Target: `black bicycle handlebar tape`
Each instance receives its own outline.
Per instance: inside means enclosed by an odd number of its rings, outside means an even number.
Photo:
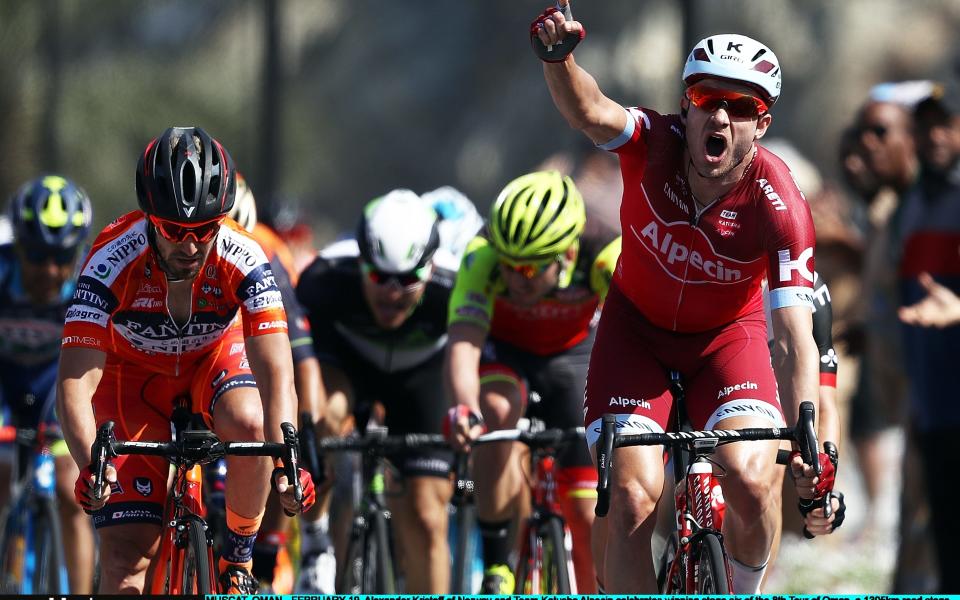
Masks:
[[[303,496],[303,492],[299,480],[297,464],[297,452],[299,444],[295,427],[290,422],[283,422],[281,425],[286,453],[283,460],[284,470],[287,476],[288,484],[293,486],[294,490],[294,498],[298,503],[302,502]]]
[[[598,472],[597,495],[597,503],[595,509],[595,515],[599,517],[605,517],[609,511],[610,497],[609,487],[610,483],[610,471],[613,467],[612,458],[616,434],[616,416],[610,413],[602,415],[600,436],[597,442],[597,466]]]
[[[110,452],[110,444],[113,438],[113,431],[115,424],[113,421],[106,421],[98,430],[97,435],[91,449],[91,470],[95,476],[93,492],[95,500],[102,500],[102,487],[105,476],[105,469]]]
[[[326,470],[323,462],[323,458],[317,450],[317,441],[315,429],[311,414],[307,412],[301,412],[299,417],[300,421],[299,437],[300,447],[300,457],[307,470],[311,473],[315,486],[320,486],[325,482],[326,476]]]
[[[821,474],[821,469],[818,456],[819,449],[814,422],[815,418],[815,410],[813,405],[809,400],[801,403],[799,411],[799,418],[797,424],[796,433],[797,441],[802,458],[805,463],[813,467],[817,475]]]
[[[543,43],[535,33],[531,31],[531,44],[535,54],[543,61],[550,62],[561,62],[572,52],[582,39],[582,35],[567,35],[559,44],[547,46]],[[573,19],[572,12],[569,0],[564,5],[562,1],[557,4],[557,9],[562,11],[566,20],[571,22]]]

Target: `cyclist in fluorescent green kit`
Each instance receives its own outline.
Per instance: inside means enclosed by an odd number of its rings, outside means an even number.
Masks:
[[[449,341],[445,365],[446,385],[456,405],[451,413],[455,444],[466,446],[482,432],[482,426],[471,426],[470,414],[479,415],[490,429],[512,428],[525,413],[543,420],[547,427],[569,428],[582,425],[583,389],[599,308],[607,292],[620,249],[619,236],[585,233],[586,217],[584,202],[572,179],[552,171],[529,173],[507,184],[493,205],[485,235],[476,237],[469,245],[459,271],[449,309]],[[513,594],[515,580],[506,560],[514,545],[506,533],[523,497],[523,477],[517,447],[506,444],[491,444],[475,449],[478,515],[482,535],[485,572],[482,594]],[[595,592],[595,577],[590,551],[590,529],[596,497],[596,476],[586,444],[567,447],[559,454],[561,504],[573,536],[573,556],[579,593]]]
[[[62,329],[68,305],[74,292],[77,258],[90,229],[92,214],[90,201],[84,191],[73,182],[60,176],[48,175],[29,181],[11,198],[8,215],[13,229],[13,243],[0,245],[0,402],[2,423],[30,427],[41,423],[56,424],[53,408],[53,398]],[[72,490],[78,471],[62,439],[51,446],[55,459],[60,512],[71,593],[88,594],[92,591],[94,544],[89,520],[73,499]],[[0,506],[7,505],[11,470],[9,461],[0,459]]]

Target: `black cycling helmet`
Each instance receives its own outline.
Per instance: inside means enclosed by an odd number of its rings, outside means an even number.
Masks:
[[[136,172],[136,188],[140,209],[147,214],[179,223],[202,223],[229,213],[234,204],[236,183],[234,164],[228,152],[220,143],[199,127],[172,127],[149,143],[139,159]]]
[[[13,229],[15,243],[26,249],[46,253],[74,250],[82,244],[89,232],[92,219],[91,203],[86,193],[71,180],[55,175],[45,175],[25,183],[10,201],[9,214]]]

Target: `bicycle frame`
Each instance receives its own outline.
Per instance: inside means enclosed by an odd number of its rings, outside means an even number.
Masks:
[[[663,593],[700,593],[698,568],[690,560],[701,556],[714,557],[723,564],[709,567],[715,575],[722,570],[726,578],[727,590],[732,590],[732,578],[728,559],[723,548],[721,530],[725,505],[713,471],[713,464],[705,457],[713,452],[717,445],[736,441],[763,440],[792,440],[798,442],[805,464],[815,464],[817,441],[814,426],[814,408],[811,402],[802,402],[800,408],[797,426],[791,429],[771,428],[755,428],[686,432],[633,434],[627,435],[618,433],[616,415],[604,414],[597,444],[598,491],[597,516],[605,517],[609,509],[610,496],[609,487],[614,461],[613,448],[637,445],[652,446],[665,445],[673,450],[674,469],[678,483],[675,491],[676,507],[677,546],[674,559],[666,572],[662,589]],[[682,446],[688,446],[693,456],[690,467],[683,473],[679,465],[682,453],[675,451]],[[780,452],[776,461],[780,462]]]
[[[114,423],[109,421],[101,425],[91,452],[95,495],[105,482],[105,468],[108,458],[129,454],[147,455],[164,457],[175,465],[176,473],[164,512],[164,531],[161,536],[160,563],[151,582],[151,592],[155,594],[197,594],[199,590],[183,589],[183,579],[190,565],[188,559],[191,548],[194,553],[195,581],[206,582],[211,593],[217,592],[217,577],[210,530],[204,519],[205,511],[202,499],[202,465],[228,455],[245,456],[263,456],[280,458],[289,481],[293,482],[294,497],[299,501],[303,495],[297,475],[297,461],[298,442],[295,428],[289,423],[280,423],[284,441],[280,443],[258,441],[222,443],[209,429],[188,429],[186,420],[179,420],[176,410],[173,419],[176,431],[174,440],[169,442],[117,441],[113,435]]]
[[[664,583],[661,590],[664,594],[686,593],[691,594],[697,593],[697,575],[690,559],[695,545],[704,534],[709,532],[718,535],[722,541],[722,528],[725,511],[725,504],[720,486],[713,472],[713,465],[699,453],[690,465],[684,478],[680,478],[674,490],[676,535],[678,542],[675,555],[668,572],[664,573]],[[733,590],[732,579],[729,563],[724,560],[728,589]],[[686,582],[683,589],[674,589],[673,584],[678,581]]]
[[[559,501],[557,497],[556,460],[554,456],[541,450],[533,450],[531,460],[533,467],[531,487],[531,499],[532,509],[531,516],[524,522],[522,533],[519,539],[523,541],[517,565],[527,564],[526,572],[530,574],[530,590],[522,590],[523,594],[538,595],[543,594],[541,578],[544,563],[543,548],[537,533],[540,524],[553,517],[559,518],[563,524],[564,544],[567,550],[567,562],[566,566],[570,581],[570,594],[577,594],[575,573],[573,568],[570,531],[562,514]],[[518,586],[525,582],[517,581]]]
[[[186,520],[198,518],[202,521],[206,514],[202,498],[202,466],[197,464],[189,468],[182,465],[177,466],[174,482],[165,507],[161,545],[158,555],[160,562],[154,574],[151,584],[151,594],[196,594],[196,590],[182,590],[183,573],[186,566]],[[208,532],[207,539],[207,548],[210,570],[207,574],[212,590],[217,590],[217,579],[213,557],[213,544]],[[204,522],[204,529],[208,531]]]
[[[17,561],[9,571],[16,579],[0,583],[4,585],[13,584],[21,594],[49,593],[67,593],[69,587],[62,539],[53,550],[57,555],[56,563],[59,567],[56,576],[59,581],[58,589],[48,590],[34,589],[34,580],[39,568],[37,550],[34,546],[36,539],[36,525],[34,517],[37,500],[54,503],[56,495],[55,461],[47,446],[45,429],[42,425],[34,431],[37,439],[23,440],[22,436],[24,431],[14,426],[4,427],[0,433],[0,442],[11,442],[15,445],[13,467],[18,471],[24,469],[13,480],[9,512],[3,518],[3,536],[15,538],[14,544],[18,556],[6,558]],[[20,452],[28,449],[30,455],[21,460]]]

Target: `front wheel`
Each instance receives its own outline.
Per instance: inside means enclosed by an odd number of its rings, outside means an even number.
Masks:
[[[571,591],[568,555],[564,541],[564,522],[558,517],[552,516],[537,524],[530,524],[534,528],[527,537],[526,545],[518,562],[516,576],[516,593],[537,595],[548,594],[569,595]]]
[[[53,500],[44,498],[37,502],[34,525],[34,554],[33,593],[44,594],[64,594],[69,593],[69,586],[63,549],[61,526],[58,513]]]
[[[659,564],[657,575],[658,588],[662,594],[667,595],[679,594],[684,592],[684,579],[683,556],[678,554],[679,542],[677,532],[672,532],[667,538]]]
[[[694,550],[694,557],[696,568],[696,593],[703,595],[727,595],[732,593],[731,586],[728,577],[725,553],[719,535],[714,533],[707,533],[701,537]]]
[[[374,566],[376,558],[368,553],[369,543],[369,530],[365,520],[358,517],[355,521],[349,542],[340,588],[341,593],[354,595],[369,594],[373,593],[373,585],[368,574]]]
[[[187,545],[183,552],[183,569],[181,583],[181,591],[186,594],[208,595],[214,593],[213,575],[210,563],[210,551],[205,531],[202,522],[192,519],[187,522]]]

